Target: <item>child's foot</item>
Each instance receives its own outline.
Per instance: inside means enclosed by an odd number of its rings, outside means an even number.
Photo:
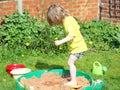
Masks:
[[[75,82],[70,81],[70,82],[65,83],[64,85],[68,86],[77,85],[77,83]]]

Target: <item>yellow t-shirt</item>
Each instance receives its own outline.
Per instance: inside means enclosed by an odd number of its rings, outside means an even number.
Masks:
[[[69,16],[65,17],[65,19],[63,20],[63,24],[65,29],[65,32],[67,36],[74,36],[74,39],[68,42],[68,46],[71,54],[72,52],[73,54],[75,53],[79,53],[87,50],[87,47],[83,37],[80,32],[80,30],[79,32],[80,27],[77,22],[74,18],[73,16]]]

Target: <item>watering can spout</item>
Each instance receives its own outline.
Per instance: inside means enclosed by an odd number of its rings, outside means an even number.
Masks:
[[[92,73],[98,75],[103,75],[102,65],[97,61],[96,60],[93,64],[93,68]]]

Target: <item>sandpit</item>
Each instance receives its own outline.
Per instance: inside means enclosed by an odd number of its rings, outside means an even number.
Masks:
[[[69,74],[67,75],[64,74],[60,75],[58,73],[54,73],[51,72],[47,73],[42,74],[41,78],[36,78],[38,77],[33,76],[30,78],[28,78],[22,77],[20,81],[20,84],[26,88],[26,89],[41,90],[80,90],[80,88],[83,88],[87,86],[90,86],[90,82],[83,76],[78,76],[77,78],[77,82],[79,87],[78,88],[74,88],[69,86],[65,86],[64,83],[68,82],[70,80],[70,76]]]

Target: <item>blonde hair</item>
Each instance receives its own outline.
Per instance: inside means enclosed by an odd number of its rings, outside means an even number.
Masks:
[[[65,9],[60,6],[56,4],[52,4],[48,9],[47,14],[47,20],[50,25],[57,25],[62,24],[62,22],[65,17],[66,16],[70,15],[64,10]]]

